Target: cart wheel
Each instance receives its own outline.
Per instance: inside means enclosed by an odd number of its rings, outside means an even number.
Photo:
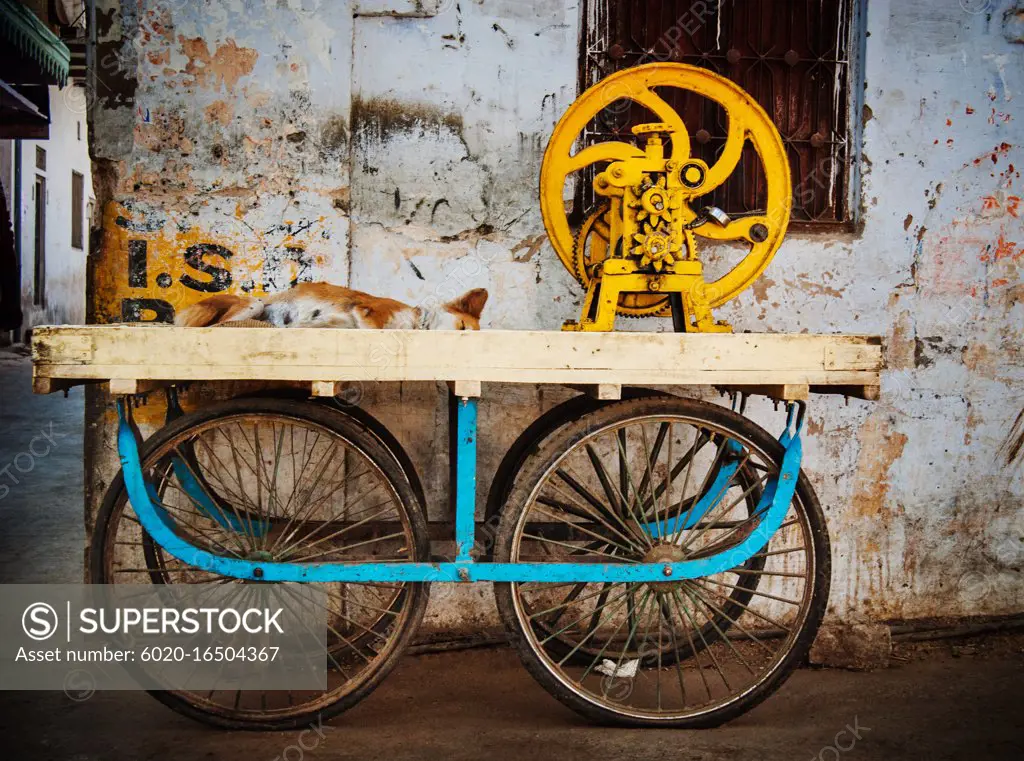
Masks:
[[[307,562],[425,560],[430,556],[424,512],[398,463],[369,430],[351,418],[313,404],[277,399],[239,399],[212,405],[177,419],[144,442],[142,467],[167,514],[195,545],[213,553]],[[382,681],[413,637],[425,609],[428,588],[423,584],[332,583],[319,585],[326,592],[328,679],[327,691],[153,691],[158,700],[186,715],[220,727],[248,729],[286,729],[307,726],[311,720],[330,718],[360,701]],[[227,581],[224,577],[184,564],[162,551],[143,530],[130,509],[120,473],[107,491],[92,537],[90,565],[92,583],[170,584]],[[221,508],[213,513],[196,492],[196,485]],[[296,584],[296,601],[308,601]]]
[[[531,453],[538,451],[546,439],[564,426],[607,404],[585,396],[578,396],[548,411],[524,431],[505,455],[495,474],[488,496],[486,516],[488,524],[497,527],[504,506],[516,484]],[[721,614],[703,627],[704,638],[695,638],[693,644],[686,643],[676,651],[666,642],[661,656],[663,663],[671,663],[678,655],[701,649],[718,637],[718,632],[728,628],[730,617],[739,616],[761,578],[757,573],[747,573],[738,579]],[[547,644],[550,651],[559,658],[567,656],[570,662],[586,665],[602,648],[590,642],[579,643],[572,630],[562,631],[558,623],[562,618],[559,610],[550,618],[551,628],[544,634],[554,634]],[[737,484],[745,496],[742,504],[749,514],[755,510],[762,493],[760,480],[752,468],[745,466],[736,473]],[[623,388],[623,398],[630,399],[657,397],[671,399],[676,397],[649,389]],[[660,426],[651,444],[652,461],[658,460],[670,426]],[[749,571],[758,571],[764,568],[765,558],[759,555],[749,559],[742,567]],[[540,616],[534,623],[539,632],[548,629],[549,619]],[[585,585],[574,585],[574,594],[581,594]],[[716,482],[713,473],[704,493]],[[653,648],[648,648],[646,656],[653,659]],[[724,439],[716,446],[724,446]],[[600,545],[590,543],[600,550]]]
[[[704,578],[654,583],[495,583],[496,601],[511,638],[528,670],[551,694],[576,711],[598,721],[638,726],[708,727],[718,725],[752,708],[779,687],[807,653],[826,608],[830,573],[829,542],[821,507],[803,473],[782,526],[756,556],[728,571]],[[777,440],[750,420],[719,406],[689,399],[656,397],[614,403],[586,415],[550,437],[524,465],[503,513],[496,540],[495,559],[500,562],[672,562],[719,554],[742,542],[759,524],[750,499],[780,472],[783,450]],[[695,504],[709,508],[702,516],[694,517]]]

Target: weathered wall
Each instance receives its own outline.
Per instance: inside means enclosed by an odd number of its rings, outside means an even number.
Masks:
[[[22,140],[20,205],[21,225],[21,296],[23,316],[22,331],[41,324],[81,324],[86,318],[86,247],[74,248],[71,237],[72,201],[72,170],[84,176],[83,214],[93,198],[85,107],[85,90],[72,85],[62,89],[50,86],[49,93],[51,122],[49,140]],[[36,176],[44,177],[47,189],[43,203],[45,217],[45,298],[42,307],[33,303],[35,247],[34,224],[37,202],[32,195]],[[14,204],[15,192],[14,141],[0,141],[0,173],[9,203]],[[46,170],[36,168],[36,146],[43,148],[47,155]],[[88,241],[88,226],[83,234],[83,244]]]
[[[277,290],[296,278],[322,278],[419,303],[483,285],[493,293],[484,318],[488,327],[553,329],[577,311],[580,294],[544,240],[535,187],[546,136],[575,95],[579,10],[574,2],[500,0],[422,3],[363,2],[354,18],[352,4],[295,0],[279,3],[102,0],[95,152],[106,204],[101,250],[92,264],[93,316],[98,321],[153,317],[203,296],[209,283],[242,290]],[[827,511],[835,550],[831,615],[845,621],[1011,612],[1023,606],[1024,467],[1006,445],[1024,400],[1020,355],[1023,234],[1018,217],[1021,126],[1011,115],[1024,82],[1024,46],[1014,42],[1009,2],[870,2],[867,48],[862,232],[791,235],[761,282],[722,313],[740,330],[879,333],[887,338],[889,363],[880,404],[820,398],[813,404],[806,463]],[[362,401],[405,443],[424,479],[434,518],[446,503],[443,393],[438,388],[413,386],[362,389]],[[481,482],[485,482],[520,428],[565,394],[561,390],[490,389],[482,407]],[[485,589],[434,588],[433,625],[493,625]],[[108,423],[92,432],[93,488],[101,490],[115,469]],[[774,429],[781,425],[768,404],[753,403],[755,417]],[[98,398],[91,414],[103,420]]]
[[[352,14],[344,3],[320,3],[314,12],[279,4],[256,13],[252,3],[156,3],[109,3],[101,13],[98,75],[101,106],[95,122],[98,136],[93,148],[109,200],[104,213],[104,240],[93,270],[95,318],[100,322],[147,315],[150,307],[161,314],[227,285],[244,291],[280,289],[313,268],[320,277],[343,280],[348,274],[348,130]]]

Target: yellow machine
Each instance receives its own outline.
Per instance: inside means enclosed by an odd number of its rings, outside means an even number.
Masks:
[[[732,82],[705,69],[682,64],[654,63],[620,71],[587,90],[566,112],[555,129],[543,159],[540,190],[541,209],[548,236],[560,260],[587,290],[581,320],[567,322],[562,329],[581,331],[612,331],[616,316],[667,316],[676,310],[677,328],[697,332],[728,332],[732,326],[714,319],[712,310],[737,296],[762,274],[782,242],[790,216],[792,195],[790,172],[782,140],[767,114],[753,98]],[[689,91],[719,104],[727,116],[727,129],[724,143],[713,166],[691,155],[691,136],[679,115],[658,92],[669,87]],[[699,200],[723,184],[738,167],[749,143],[761,163],[767,186],[765,209],[733,220],[718,208],[701,205]],[[632,102],[643,107],[658,119],[632,128],[636,142],[604,141],[574,151],[584,131],[603,110]],[[594,194],[604,201],[574,233],[567,214],[567,185],[579,173],[593,165],[602,165],[593,180]],[[746,254],[720,277],[707,283],[697,246],[697,238],[750,245]]]

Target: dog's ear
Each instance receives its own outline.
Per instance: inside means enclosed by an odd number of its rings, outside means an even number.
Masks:
[[[367,305],[359,305],[354,307],[352,311],[356,315],[358,319],[366,324],[363,326],[375,327],[374,323],[376,319],[376,315],[372,307]]]
[[[487,289],[478,288],[469,291],[446,305],[449,310],[464,313],[473,317],[479,319],[489,296]]]

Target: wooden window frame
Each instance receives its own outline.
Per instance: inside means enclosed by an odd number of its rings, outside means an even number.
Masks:
[[[789,230],[799,233],[859,233],[862,228],[861,210],[862,180],[860,169],[863,131],[864,77],[864,59],[866,43],[866,20],[867,0],[849,0],[848,33],[846,39],[846,55],[835,60],[844,67],[846,79],[844,90],[845,127],[844,156],[837,173],[828,175],[842,181],[844,192],[837,198],[842,207],[836,210],[837,218],[810,220],[800,218],[798,213],[791,219]],[[601,78],[595,70],[593,44],[596,32],[590,26],[594,11],[604,3],[617,3],[619,0],[582,0],[579,48],[578,83],[580,93]],[[609,65],[602,75],[639,63],[672,60],[682,60],[700,65],[700,61],[688,60],[686,56],[671,57],[670,51],[648,50],[642,55],[645,60],[627,61],[631,53],[635,59],[637,51],[616,50],[610,40],[614,33],[610,28],[605,39],[610,59],[615,54],[621,55],[625,65]],[[713,25],[719,5],[733,5],[744,0],[698,0],[686,6],[696,20]],[[796,208],[802,182],[818,183],[815,169],[802,178],[794,177],[794,203]],[[586,206],[585,200],[578,187],[577,198],[579,207]],[[668,28],[663,27],[662,36],[668,36]],[[723,55],[727,49],[724,43],[721,47]],[[683,24],[680,16],[676,24]]]

